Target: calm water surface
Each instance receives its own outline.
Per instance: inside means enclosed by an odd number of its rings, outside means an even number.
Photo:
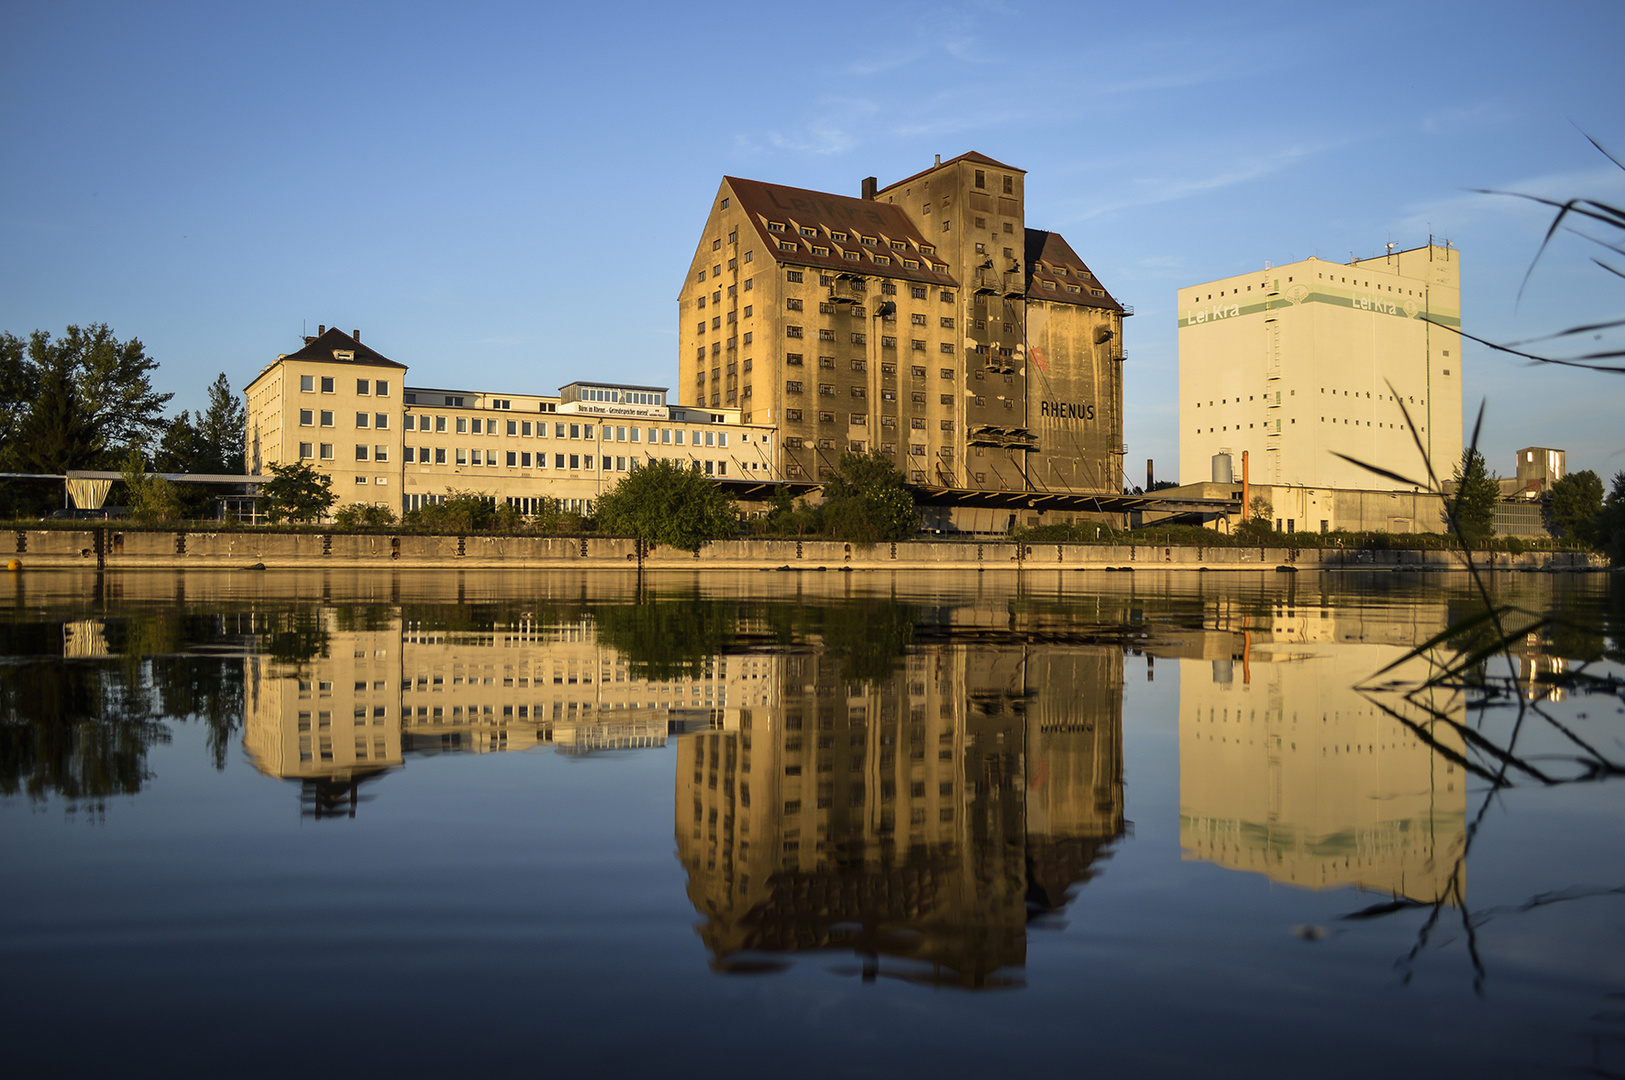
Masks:
[[[13,574],[0,616],[0,1014],[10,1075],[507,1073],[710,1075],[748,1069],[776,1076],[969,1075],[1007,1069],[1143,1076],[1621,1075],[1625,1066],[1625,786],[1607,770],[1625,758],[1625,590],[1615,577],[1510,575],[1491,580],[1511,631],[1556,615],[1464,672],[1481,690],[1432,677],[1485,644],[1483,624],[1411,653],[1480,608],[1464,581],[1427,575],[775,574],[637,579],[620,574]]]

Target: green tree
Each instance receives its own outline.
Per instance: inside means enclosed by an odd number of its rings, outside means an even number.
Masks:
[[[477,491],[448,488],[446,496],[438,503],[429,503],[405,514],[405,525],[440,532],[465,533],[488,530],[495,524],[497,514],[493,498]]]
[[[121,468],[126,491],[127,505],[132,516],[141,521],[171,521],[183,516],[181,503],[174,484],[162,476],[147,474],[140,452],[131,450]]]
[[[841,457],[837,473],[824,486],[823,518],[826,529],[838,539],[864,544],[905,539],[918,530],[918,518],[913,498],[904,485],[904,477],[895,467],[890,457],[879,450],[866,453],[845,452]]]
[[[662,459],[649,462],[624,476],[617,485],[597,501],[595,515],[598,528],[607,533],[631,536],[648,546],[661,545],[695,552],[705,543],[737,533],[738,513],[733,499],[710,477],[681,463]]]
[[[1598,544],[1598,520],[1604,508],[1604,490],[1602,480],[1591,469],[1567,474],[1553,484],[1542,505],[1542,516],[1547,529],[1555,535],[1592,548]]]
[[[1617,566],[1625,565],[1625,472],[1619,472],[1613,478],[1611,489],[1597,520],[1597,546],[1609,556],[1612,563]]]
[[[348,504],[337,511],[334,517],[334,525],[343,529],[362,527],[373,528],[389,527],[396,524],[396,514],[388,507],[366,504]]]
[[[197,419],[196,427],[202,450],[194,471],[219,474],[242,474],[245,470],[246,411],[241,400],[231,389],[226,374],[222,372],[208,390],[209,406]]]
[[[267,515],[271,522],[312,522],[324,516],[338,498],[332,490],[332,478],[301,461],[285,464],[273,463],[268,466],[274,477],[261,485],[261,494],[268,498]]]
[[[1493,534],[1493,514],[1500,495],[1498,482],[1488,471],[1482,454],[1474,447],[1470,446],[1463,451],[1462,459],[1453,472],[1454,494],[1447,503],[1458,534],[1463,544],[1469,547],[1486,542]]]

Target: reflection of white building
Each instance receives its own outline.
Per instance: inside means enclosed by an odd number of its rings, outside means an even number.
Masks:
[[[1465,844],[1466,775],[1353,687],[1406,652],[1400,646],[1323,642],[1312,644],[1279,644],[1250,649],[1245,660],[1182,660],[1180,702],[1181,842],[1187,857],[1264,874],[1277,881],[1317,889],[1355,886],[1428,901],[1446,895]],[[1459,750],[1460,738],[1437,724],[1432,737]],[[1422,661],[1414,661],[1384,677],[1414,678]]]
[[[362,629],[325,610],[318,628],[326,643],[325,653],[296,662],[261,653],[246,658],[245,745],[258,769],[281,778],[344,780],[403,764],[405,752],[521,750],[549,743],[568,753],[661,746],[673,719],[735,725],[741,709],[765,705],[777,695],[776,658],[752,655],[719,655],[707,658],[694,679],[634,679],[626,656],[598,642],[591,618],[560,624],[519,619],[482,629],[442,629],[390,615],[381,625]],[[90,642],[92,635],[80,630],[71,640]]]

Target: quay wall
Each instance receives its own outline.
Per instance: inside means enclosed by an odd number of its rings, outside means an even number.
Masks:
[[[595,536],[555,537],[488,535],[402,535],[258,531],[192,531],[15,529],[0,538],[1,559],[20,568],[306,568],[332,565],[514,569],[547,568],[625,568],[638,562],[632,539]],[[712,543],[696,553],[659,548],[645,557],[645,569],[712,567],[738,569],[1019,569],[1254,571],[1290,567],[1301,570],[1464,570],[1464,555],[1452,550],[1219,547],[1130,544],[1019,543],[1015,541],[909,541],[863,546],[822,539],[780,540],[745,539]],[[1607,568],[1602,557],[1582,552],[1476,553],[1474,563],[1496,569],[1590,570]]]

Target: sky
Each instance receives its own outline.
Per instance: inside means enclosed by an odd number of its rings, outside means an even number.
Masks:
[[[1460,250],[1465,330],[1504,343],[1625,314],[1625,282],[1591,263],[1609,251],[1561,232],[1524,282],[1552,212],[1481,188],[1625,204],[1625,174],[1587,142],[1587,134],[1625,161],[1624,5],[1614,2],[1278,4],[877,3],[858,6],[755,4],[97,4],[0,4],[0,133],[9,152],[0,187],[0,330],[20,334],[99,322],[144,343],[175,410],[199,408],[219,371],[238,389],[320,324],[361,330],[365,343],[410,367],[410,384],[545,394],[578,377],[675,386],[678,291],[724,174],[854,195],[869,174],[884,185],[971,149],[1026,170],[1027,226],[1060,231],[1133,316],[1125,326],[1126,439],[1131,482],[1156,458],[1158,479],[1176,478],[1177,288],[1312,256],[1340,262],[1444,238]],[[1492,469],[1509,476],[1519,446],[1566,448],[1570,470],[1625,471],[1625,378],[1522,363],[1465,343],[1464,413],[1486,407],[1481,445]]]

